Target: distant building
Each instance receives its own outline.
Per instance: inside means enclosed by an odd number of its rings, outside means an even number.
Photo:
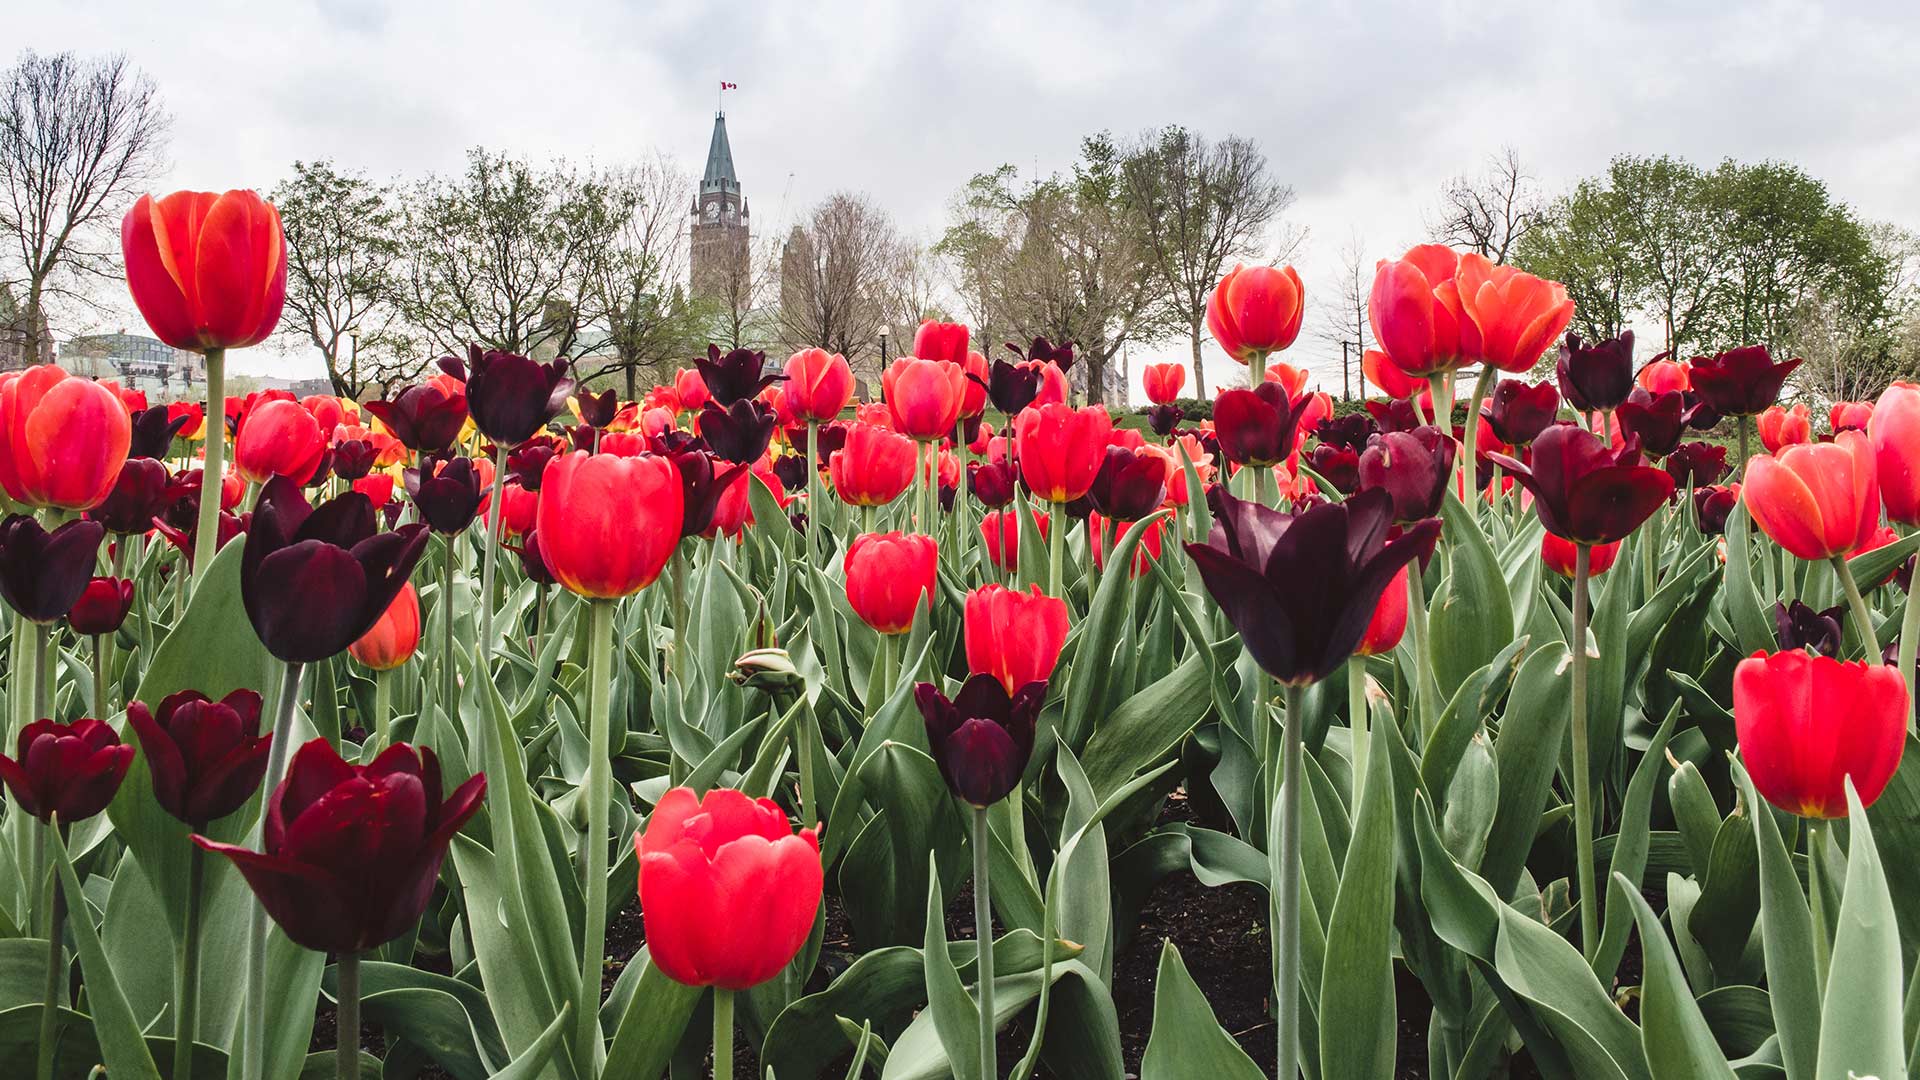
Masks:
[[[70,373],[117,380],[126,388],[145,392],[155,402],[194,397],[204,392],[205,362],[202,354],[174,348],[150,336],[128,333],[124,329],[116,333],[80,336],[69,340],[60,351],[60,362]]]
[[[22,304],[16,301],[7,285],[0,282],[0,370],[14,370],[52,361],[54,354],[52,337],[43,311],[38,319],[37,332],[31,332]],[[30,356],[29,341],[34,342],[32,349],[38,356]]]
[[[723,298],[750,269],[750,211],[735,170],[723,112],[716,112],[705,168],[692,208],[694,220],[691,229],[691,292],[696,297]]]

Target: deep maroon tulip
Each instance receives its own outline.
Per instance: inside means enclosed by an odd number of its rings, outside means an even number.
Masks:
[[[1636,438],[1644,451],[1651,456],[1663,457],[1673,452],[1685,430],[1685,401],[1682,392],[1669,390],[1656,395],[1636,386],[1626,401],[1617,407],[1616,415],[1622,434]]]
[[[335,443],[332,448],[334,473],[342,479],[350,481],[363,478],[370,473],[378,453],[370,439],[348,439]]]
[[[573,380],[567,377],[568,361],[563,358],[542,364],[522,355],[470,345],[465,395],[469,411],[479,431],[497,443],[516,444],[533,436],[563,407],[574,388]]]
[[[1592,433],[1569,423],[1549,427],[1533,444],[1529,464],[1501,455],[1490,456],[1533,494],[1535,510],[1546,530],[1566,540],[1591,546],[1623,540],[1674,493],[1674,478],[1656,467],[1641,464],[1638,446],[1630,438],[1626,446],[1616,451]]]
[[[1369,414],[1357,412],[1337,417],[1329,417],[1320,421],[1314,429],[1314,433],[1322,444],[1343,447],[1358,452],[1364,451],[1373,435],[1379,432],[1379,426]]]
[[[151,774],[155,799],[168,814],[196,829],[233,814],[249,801],[265,774],[272,735],[260,734],[261,696],[252,690],[235,690],[216,703],[197,690],[180,691],[163,699],[156,714],[138,700],[127,705],[127,720],[137,738]]]
[[[772,467],[774,474],[785,488],[791,490],[803,488],[806,483],[808,469],[805,454],[781,454],[773,460]]]
[[[1288,395],[1286,389],[1277,382],[1268,381],[1253,389],[1231,389],[1223,391],[1216,397],[1214,408],[1215,430],[1225,457],[1236,464],[1269,467],[1287,459],[1295,448],[1296,429],[1303,411]]]
[[[1697,431],[1709,431],[1716,427],[1722,418],[1720,413],[1690,388],[1683,393],[1685,425],[1690,429]]]
[[[971,462],[968,466],[968,476],[969,488],[974,497],[989,509],[998,509],[1013,501],[1017,476],[1016,470],[1007,461],[996,462]]]
[[[1153,447],[1132,448],[1110,445],[1087,495],[1093,509],[1108,519],[1123,522],[1137,521],[1158,508],[1165,501],[1172,474],[1172,464],[1165,452]]]
[[[286,776],[268,798],[260,853],[195,835],[194,843],[230,858],[279,927],[298,945],[320,952],[353,953],[379,946],[412,928],[424,913],[452,837],[478,809],[486,789],[485,775],[477,773],[444,799],[438,760],[430,749],[394,744],[367,766],[348,764],[324,738],[316,738],[295,753]]]
[[[19,614],[38,624],[52,624],[67,614],[84,592],[93,574],[97,553],[106,530],[98,521],[73,520],[48,533],[33,516],[15,513],[0,522],[0,597]]]
[[[134,594],[133,580],[98,576],[91,579],[68,613],[68,623],[76,634],[86,636],[115,633],[119,630],[131,608]]]
[[[133,747],[121,743],[111,727],[97,719],[81,718],[68,725],[49,719],[35,720],[20,731],[13,759],[0,753],[0,777],[20,810],[46,823],[56,817],[64,825],[97,815],[113,800],[134,755]]]
[[[780,371],[764,372],[765,352],[741,348],[729,351],[723,355],[717,345],[709,344],[707,358],[696,357],[695,361],[710,396],[710,401],[726,406],[754,398],[765,387],[786,378]]]
[[[1343,494],[1349,494],[1358,487],[1360,478],[1359,468],[1360,454],[1348,446],[1322,442],[1313,449],[1308,464],[1316,474]]]
[[[519,480],[522,487],[530,491],[538,491],[547,466],[560,452],[551,439],[539,438],[526,441],[510,449],[507,461],[507,465],[510,476]]]
[[[1046,682],[1029,682],[1010,696],[995,675],[976,674],[969,677],[951,701],[933,683],[921,682],[915,686],[915,699],[925,723],[932,754],[952,793],[974,807],[986,808],[1006,797],[1020,782],[1033,748],[1036,720],[1046,692]]]
[[[1830,657],[1837,657],[1843,640],[1842,627],[1847,617],[1847,605],[1843,603],[1823,611],[1813,609],[1796,598],[1790,603],[1775,602],[1773,613],[1776,639],[1781,649],[1804,649]]]
[[[609,426],[617,415],[619,402],[617,392],[611,388],[598,395],[582,391],[575,395],[576,407],[583,422],[596,429],[603,429]]]
[[[742,399],[724,407],[711,400],[700,413],[700,432],[717,457],[740,464],[751,464],[764,455],[778,422],[774,410],[758,400]]]
[[[1613,409],[1626,400],[1634,386],[1633,333],[1629,329],[1617,337],[1586,345],[1577,334],[1569,333],[1560,347],[1556,370],[1560,390],[1571,407],[1582,412]]]
[[[1453,474],[1456,449],[1455,441],[1437,428],[1424,426],[1408,431],[1388,431],[1373,437],[1357,462],[1357,480],[1362,490],[1377,489],[1385,491],[1390,499],[1393,521],[1406,524],[1434,517],[1438,514]]]
[[[1386,401],[1370,400],[1364,403],[1366,411],[1381,432],[1406,432],[1425,425],[1409,399],[1391,399]]]
[[[348,492],[311,508],[295,483],[277,476],[262,489],[241,563],[243,603],[259,639],[272,655],[290,663],[312,663],[337,655],[372,628],[402,588],[429,541],[427,526],[416,522],[392,532],[377,533],[371,500],[357,492]]]
[[[1496,437],[1504,443],[1521,447],[1531,444],[1558,416],[1560,397],[1552,383],[1529,384],[1518,379],[1507,379],[1497,383],[1482,414]]]
[[[473,460],[465,457],[441,458],[430,456],[423,459],[420,467],[404,470],[406,490],[428,526],[445,535],[458,535],[471,524],[478,512],[482,495],[482,482]]]
[[[170,457],[173,440],[192,417],[184,413],[170,417],[170,409],[163,405],[137,411],[131,415],[131,437],[128,458],[163,459]]]
[[[1271,677],[1293,686],[1316,682],[1340,668],[1359,646],[1384,590],[1404,566],[1432,551],[1441,523],[1430,519],[1405,528],[1397,539],[1388,539],[1393,500],[1382,490],[1364,490],[1339,503],[1321,504],[1293,516],[1251,501],[1240,501],[1221,488],[1213,529],[1206,542],[1185,544],[1210,594],[1237,628],[1249,653]]]
[[[682,501],[681,538],[703,536],[712,526],[719,504],[736,478],[751,466],[731,463],[724,469],[717,468],[718,459],[704,449],[688,448],[663,454],[674,462],[682,487]]]
[[[539,585],[544,586],[555,584],[557,580],[546,565],[539,548],[536,530],[528,530],[521,539],[521,545],[505,544],[504,546],[518,557],[524,575],[530,580]]]
[[[1146,413],[1151,430],[1160,437],[1169,437],[1175,430],[1179,422],[1184,416],[1184,410],[1176,404],[1158,404],[1148,407]]]
[[[163,513],[179,494],[166,467],[155,459],[130,457],[123,466],[113,488],[105,500],[87,512],[87,517],[102,524],[110,532],[121,535],[141,535],[153,529],[153,519]]]
[[[1717,484],[1729,471],[1726,446],[1699,441],[1679,444],[1666,458],[1665,467],[1678,487],[1692,486],[1697,489]]]
[[[1011,362],[996,358],[989,372],[987,384],[988,396],[998,410],[1010,417],[1017,415],[1038,397],[1043,378],[1043,365]]]
[[[600,433],[589,425],[583,424],[562,427],[571,449],[591,453],[596,452],[596,446],[600,441]]]
[[[431,382],[407,388],[391,400],[372,401],[366,404],[367,410],[382,421],[402,444],[414,451],[432,453],[446,450],[458,435],[468,416],[468,405],[465,395],[451,392],[438,383]]]
[[[1721,415],[1741,417],[1757,415],[1775,403],[1788,375],[1804,361],[1798,358],[1775,364],[1766,346],[1752,345],[1726,351],[1711,357],[1695,357],[1690,363],[1690,382],[1692,390],[1700,400]]]
[[[849,423],[834,422],[819,426],[816,432],[819,456],[818,468],[826,471],[834,453],[846,446],[849,430]],[[798,442],[804,453],[804,437]]]
[[[1070,370],[1076,360],[1075,343],[1067,340],[1055,346],[1046,336],[1034,337],[1025,349],[1012,342],[1006,342],[1004,346],[1028,362],[1038,365],[1053,363],[1063,372]]]
[[[1698,528],[1706,535],[1724,535],[1727,519],[1739,502],[1739,484],[1726,486],[1702,486],[1694,488],[1693,499]]]

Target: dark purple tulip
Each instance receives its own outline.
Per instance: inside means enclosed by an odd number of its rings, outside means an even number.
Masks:
[[[787,377],[778,371],[764,372],[765,352],[741,348],[729,351],[723,355],[717,345],[709,344],[707,358],[696,357],[694,361],[708,390],[711,401],[724,407],[754,398],[765,387]]]
[[[915,700],[923,716],[932,754],[952,793],[974,807],[986,808],[1006,797],[1020,782],[1033,748],[1036,720],[1048,685],[1044,682],[1028,682],[1010,697],[998,678],[990,674],[973,674],[951,701],[933,683],[921,682],[915,686]]]
[[[334,453],[331,446],[323,449],[311,473],[301,481],[302,487],[315,488],[323,486],[334,474]]]
[[[567,377],[568,361],[560,358],[543,364],[521,355],[469,346],[466,404],[479,431],[497,443],[515,444],[532,437],[563,407],[575,384]]]
[[[421,467],[405,470],[403,476],[406,489],[426,524],[436,532],[446,535],[456,535],[464,531],[476,517],[482,496],[480,476],[471,459],[464,457],[440,458],[430,456],[422,459]]]
[[[1342,502],[1317,505],[1295,515],[1236,498],[1220,488],[1213,528],[1206,542],[1185,544],[1211,596],[1237,628],[1249,653],[1271,677],[1290,685],[1308,685],[1338,670],[1357,649],[1382,595],[1401,568],[1431,551],[1441,529],[1438,520],[1421,521],[1390,540],[1391,499],[1383,490],[1363,490]]]
[[[131,439],[128,452],[128,459],[164,459],[171,456],[172,441],[191,417],[185,414],[170,418],[168,407],[161,405],[131,413]]]
[[[81,597],[93,575],[97,553],[106,530],[98,521],[73,520],[48,533],[33,516],[15,513],[0,521],[0,598],[26,619],[45,625],[60,621]]]
[[[510,450],[507,459],[507,467],[511,477],[518,479],[522,487],[530,491],[538,491],[547,466],[560,453],[550,438],[540,438],[526,441]]]
[[[710,528],[720,500],[739,474],[751,466],[730,463],[728,469],[716,470],[716,457],[703,449],[691,448],[663,454],[673,461],[682,484],[683,506],[681,538],[700,536]]]
[[[1637,438],[1643,450],[1652,457],[1663,457],[1673,452],[1685,430],[1685,410],[1684,395],[1678,391],[1663,391],[1656,395],[1636,386],[1626,401],[1617,407],[1615,414],[1623,435]]]
[[[349,481],[363,478],[370,473],[377,456],[377,450],[369,439],[348,439],[335,443],[332,448],[334,473],[342,479]]]
[[[1679,444],[1666,458],[1665,466],[1677,487],[1704,488],[1718,483],[1729,471],[1727,447],[1702,441]]]
[[[724,407],[712,401],[708,402],[700,414],[700,432],[716,456],[732,462],[749,465],[758,460],[770,444],[777,422],[775,410],[754,399],[740,399]]]
[[[582,391],[575,396],[581,419],[588,425],[597,429],[604,429],[612,423],[618,411],[618,396],[616,391],[611,388],[598,395]]]
[[[1638,445],[1632,440],[1616,451],[1596,435],[1572,424],[1558,424],[1544,431],[1533,444],[1529,464],[1500,454],[1490,456],[1534,495],[1534,509],[1546,530],[1563,539],[1590,546],[1623,540],[1675,492],[1673,478],[1658,468],[1642,464]]]
[[[1360,412],[1322,419],[1316,426],[1314,433],[1321,443],[1351,449],[1357,453],[1363,451],[1374,434],[1381,430],[1370,414]]]
[[[1093,509],[1109,520],[1124,522],[1136,521],[1157,509],[1165,501],[1172,470],[1168,457],[1157,449],[1147,448],[1136,449],[1110,445],[1086,497]]]
[[[132,580],[101,576],[95,576],[89,581],[79,598],[68,612],[68,624],[75,634],[85,636],[115,633],[120,629],[130,611],[134,596],[134,584]]]
[[[184,690],[164,698],[156,715],[141,701],[130,702],[126,718],[138,739],[151,773],[155,799],[168,814],[198,830],[237,811],[251,798],[265,774],[272,735],[260,735],[261,696],[241,688],[215,703],[200,691]]]
[[[1221,392],[1215,399],[1213,419],[1216,433],[1225,456],[1236,464],[1269,467],[1287,459],[1295,449],[1297,427],[1302,411],[1288,396],[1286,389],[1277,382],[1268,381],[1253,389],[1230,389]]]
[[[1437,516],[1453,475],[1457,443],[1437,428],[1424,426],[1407,431],[1387,431],[1373,437],[1357,462],[1357,483],[1362,490],[1379,489],[1388,494],[1393,520],[1403,525]]]
[[[23,728],[17,740],[15,758],[0,755],[0,777],[20,810],[47,823],[55,817],[65,825],[97,815],[112,801],[134,756],[134,748],[121,742],[110,726],[94,718],[81,718],[68,725],[49,719],[37,719]]]
[[[839,422],[832,422],[818,427],[815,437],[820,460],[815,467],[822,469],[826,469],[826,463],[831,460],[832,455],[844,447],[847,437],[847,424]],[[805,441],[803,436],[798,445],[804,450]]]
[[[365,495],[350,491],[311,508],[294,482],[277,476],[262,488],[241,563],[243,603],[259,639],[272,655],[290,663],[312,663],[335,656],[371,629],[399,593],[430,538],[426,524],[412,523],[392,532],[376,533],[373,506]]]
[[[1626,399],[1634,386],[1633,335],[1629,329],[1616,337],[1588,345],[1576,334],[1569,333],[1560,347],[1556,370],[1560,391],[1572,408],[1582,412],[1613,409]]]
[[[523,537],[520,545],[507,544],[503,545],[518,557],[524,575],[530,580],[541,586],[556,584],[556,579],[547,567],[539,549],[536,534],[537,530],[529,530]]]
[[[992,509],[998,509],[1005,506],[1013,500],[1016,490],[1017,474],[1011,463],[1003,462],[970,462],[967,469],[969,488],[973,496],[985,506]]]
[[[1039,365],[1052,362],[1063,372],[1070,370],[1076,359],[1074,342],[1066,341],[1056,346],[1047,337],[1034,337],[1025,349],[1012,342],[1006,342],[1005,347],[1029,362]]]
[[[1804,649],[1831,657],[1837,657],[1842,643],[1842,625],[1847,616],[1847,605],[1843,603],[1823,611],[1813,609],[1796,598],[1790,603],[1775,602],[1773,613],[1776,639],[1781,650]]]
[[[1727,520],[1739,501],[1739,489],[1737,485],[1725,486],[1697,486],[1692,494],[1698,527],[1704,535],[1724,535]]]
[[[1711,357],[1695,357],[1690,364],[1690,385],[1699,399],[1721,415],[1742,417],[1756,415],[1776,403],[1785,380],[1804,360],[1797,358],[1775,364],[1765,345],[1751,345],[1726,351]]]
[[[958,493],[958,488],[956,484],[941,483],[938,488],[937,495],[941,511],[945,513],[951,513],[954,507],[954,503]]]
[[[87,517],[102,524],[110,532],[121,535],[140,535],[152,529],[154,517],[163,514],[180,493],[165,466],[155,459],[130,457],[123,466],[114,486],[105,500],[87,512]],[[194,509],[197,514],[197,497]]]
[[[1345,445],[1322,442],[1315,446],[1309,457],[1308,466],[1319,476],[1343,494],[1349,494],[1359,486],[1360,453]]]
[[[1017,415],[1035,400],[1041,387],[1043,366],[1039,364],[1016,363],[996,358],[990,368],[987,383],[988,396],[998,410],[1009,417]]]
[[[1692,390],[1683,391],[1685,425],[1690,429],[1697,431],[1709,431],[1716,427],[1722,418],[1720,413]]]
[[[789,491],[803,490],[807,482],[808,466],[804,453],[798,454],[783,454],[775,458],[772,465],[772,470],[783,486]]]
[[[195,835],[194,842],[231,860],[272,918],[295,944],[320,952],[351,953],[377,947],[409,930],[424,914],[453,834],[478,810],[486,789],[485,775],[477,773],[449,795],[444,795],[438,761],[430,749],[394,744],[366,767],[346,763],[323,737],[305,744],[294,756],[286,776],[268,798],[262,837],[263,851],[255,852]]]
[[[648,440],[648,448],[654,452],[669,455],[677,455],[684,452],[696,450],[709,453],[711,449],[705,438],[677,429],[672,429],[653,436]]]
[[[1176,404],[1157,405],[1149,406],[1146,412],[1150,428],[1156,435],[1164,438],[1170,436],[1176,429],[1180,420],[1184,417],[1184,410]]]
[[[562,427],[572,449],[594,453],[599,440],[599,432],[585,423]]]
[[[1364,403],[1367,413],[1374,420],[1380,432],[1406,432],[1425,425],[1416,411],[1410,399],[1392,399],[1388,400],[1369,400]]]
[[[434,453],[446,450],[458,435],[468,416],[468,406],[465,394],[450,394],[435,383],[407,387],[393,399],[367,402],[366,407],[371,414],[380,419],[403,445],[418,452]]]
[[[1546,382],[1530,384],[1517,379],[1508,379],[1497,383],[1482,413],[1496,437],[1506,444],[1521,447],[1528,445],[1557,419],[1560,397],[1553,384]]]

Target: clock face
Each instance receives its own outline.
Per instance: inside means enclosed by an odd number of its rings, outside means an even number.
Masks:
[[[739,215],[737,208],[731,207],[726,208],[726,219],[729,224],[737,224]]]
[[[719,203],[715,202],[707,205],[704,211],[704,218],[707,223],[718,223],[720,219],[721,209]]]

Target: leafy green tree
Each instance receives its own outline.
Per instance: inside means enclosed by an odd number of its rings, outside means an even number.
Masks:
[[[419,352],[397,320],[398,273],[403,249],[400,232],[403,219],[394,190],[359,173],[339,171],[331,161],[295,162],[293,175],[275,186],[271,197],[281,216],[288,247],[287,316],[282,325],[317,348],[336,394],[350,397],[416,374],[422,362]]]

